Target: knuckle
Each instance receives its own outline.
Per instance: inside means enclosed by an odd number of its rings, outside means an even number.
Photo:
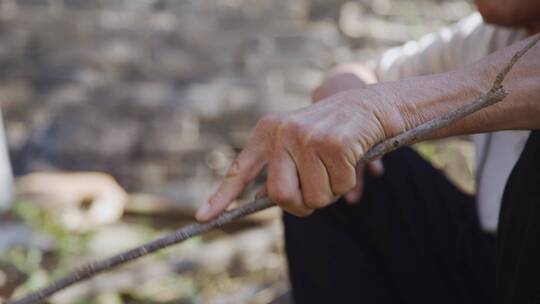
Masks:
[[[348,192],[356,185],[356,181],[352,179],[347,179],[342,182],[338,183],[333,190],[334,194],[338,196],[340,196],[347,193]]]
[[[310,146],[318,148],[318,150],[328,151],[332,153],[338,153],[344,150],[351,142],[348,136],[344,135],[337,134],[328,134],[327,132],[314,129],[309,126],[301,126],[297,128],[297,137],[300,144],[305,147]]]
[[[345,147],[349,146],[351,142],[350,138],[346,135],[342,134],[332,134],[334,135],[327,136],[326,140],[328,147],[334,151],[340,151],[344,150]]]
[[[231,165],[225,177],[225,181],[227,182],[231,182],[238,183],[242,185],[246,185],[248,182],[242,171],[242,166],[238,158],[236,158]]]
[[[302,128],[302,127],[301,123],[294,118],[292,117],[284,117],[281,122],[279,130],[280,130],[280,138],[284,141],[294,138],[295,135],[299,133]]]
[[[269,186],[268,189],[268,198],[275,203],[280,206],[287,206],[293,203],[294,203],[294,194],[290,191],[283,188],[273,186]]]
[[[303,127],[302,123],[297,119],[291,116],[289,116],[283,118],[281,126],[282,126],[283,131],[285,131],[288,133],[296,133],[300,132]]]
[[[323,197],[319,195],[309,195],[304,199],[304,203],[308,208],[313,209],[319,209],[325,207],[329,202]]]
[[[355,183],[354,177],[355,173],[353,169],[352,175],[351,177],[351,172],[335,172],[331,173],[331,178],[330,176],[332,192],[335,195],[340,195],[344,194],[354,187]]]
[[[318,147],[323,147],[326,145],[329,138],[329,136],[323,132],[321,131],[313,131],[311,137],[311,142]]]
[[[310,215],[315,211],[313,210],[302,210],[298,211],[290,212],[293,213],[295,216],[300,217],[306,217]]]
[[[344,194],[354,188],[357,182],[356,178],[356,174],[355,174],[354,170],[353,170],[351,178],[347,179],[344,183],[343,185],[344,187],[344,191],[340,194]]]
[[[335,136],[331,136],[329,135],[325,137],[324,142],[324,147],[328,152],[333,153],[334,153],[340,149],[341,145],[341,139]]]
[[[240,162],[238,158],[236,158],[232,163],[227,173],[226,178],[233,178],[238,176],[241,172],[241,166]]]
[[[356,184],[357,183],[357,179],[356,168],[353,166],[349,166],[351,165],[343,164],[348,168],[339,176],[343,176],[342,181],[342,187],[344,188],[344,192],[346,192],[353,188]]]
[[[309,126],[305,125],[302,125],[297,128],[296,137],[298,142],[300,146],[305,147],[311,146],[315,146],[319,145],[323,143],[323,139],[321,134]]]
[[[276,126],[280,124],[282,119],[280,114],[268,114],[264,116],[257,122],[256,129],[260,129],[264,130],[275,127]]]

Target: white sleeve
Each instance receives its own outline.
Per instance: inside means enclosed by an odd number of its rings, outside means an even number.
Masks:
[[[474,13],[451,26],[434,33],[429,34],[416,41],[410,41],[401,46],[390,49],[381,56],[376,65],[375,72],[379,81],[391,81],[408,77],[447,72],[469,63],[475,62],[489,53],[495,28],[484,23],[479,13]]]
[[[7,210],[10,206],[12,202],[13,196],[13,180],[10,162],[9,160],[7,147],[4,132],[3,126],[1,108],[0,111],[0,213]]]

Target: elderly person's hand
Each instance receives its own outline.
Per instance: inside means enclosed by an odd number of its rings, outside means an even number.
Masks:
[[[318,87],[312,92],[312,101],[317,102],[336,94],[347,90],[366,87],[369,84],[377,83],[376,75],[367,67],[358,63],[352,63],[338,66],[330,71]],[[383,162],[378,159],[367,163],[367,165],[361,164],[357,165],[356,170],[356,185],[344,195],[345,201],[351,204],[358,202],[362,197],[364,186],[364,172],[366,168],[373,176],[381,176],[384,172]]]
[[[268,171],[268,178],[265,186],[270,199],[288,212],[300,216],[309,215],[314,209],[325,207],[355,187],[357,180],[355,166],[369,148],[378,142],[397,133],[405,127],[401,117],[393,104],[396,99],[396,94],[389,91],[386,86],[369,89],[355,89],[339,93],[305,108],[287,113],[269,115],[260,120],[250,141],[237,158],[217,191],[199,211],[196,216],[199,221],[206,221],[214,217],[224,210],[267,165]]]
[[[252,138],[237,158],[217,191],[199,211],[196,216],[199,221],[208,221],[222,212],[267,165],[268,169],[266,188],[269,198],[284,209],[296,215],[309,215],[314,209],[324,207],[352,189],[356,183],[355,167],[366,151],[375,144],[468,104],[490,88],[500,69],[508,64],[516,53],[532,42],[538,37],[531,37],[492,54],[478,62],[448,73],[409,78],[341,92],[305,108],[290,112],[267,116],[258,123]],[[523,57],[504,81],[504,86],[510,93],[505,100],[464,118],[417,140],[512,129],[540,129],[540,104],[535,96],[540,96],[540,72],[540,47],[536,47]]]

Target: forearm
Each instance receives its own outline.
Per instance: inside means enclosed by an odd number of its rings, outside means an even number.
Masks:
[[[373,92],[383,95],[385,99],[395,99],[392,105],[394,109],[393,118],[389,119],[383,112],[381,120],[385,128],[385,135],[389,137],[439,116],[443,115],[468,103],[489,90],[497,75],[510,60],[513,55],[531,41],[528,39],[494,53],[476,64],[449,73],[408,79],[400,81],[370,86]],[[505,79],[503,83],[505,89],[509,94],[504,101],[489,107],[431,135],[430,138],[440,138],[456,135],[515,129],[540,129],[540,44],[530,49],[526,55],[522,57]]]
[[[365,157],[368,150],[378,143],[430,120],[442,116],[469,103],[490,89],[498,71],[503,68],[514,54],[524,46],[524,42],[497,53],[477,64],[451,73],[372,85],[362,88],[351,89],[331,96],[309,106],[294,111],[266,116],[258,122],[251,139],[233,163],[219,189],[197,213],[198,220],[205,221],[215,217],[228,206],[263,169],[267,168],[268,178],[265,186],[269,199],[295,215],[304,216],[310,214],[315,209],[325,207],[353,188],[357,182],[355,166]],[[540,47],[536,47],[518,62],[503,84],[510,94],[503,102],[459,122],[438,133],[436,137],[504,129],[531,129],[540,128],[540,110],[539,103]]]

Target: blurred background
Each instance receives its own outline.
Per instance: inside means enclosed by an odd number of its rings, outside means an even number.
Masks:
[[[260,115],[309,105],[310,91],[320,82],[324,71],[341,62],[374,60],[383,51],[454,22],[474,10],[470,2],[459,0],[24,0],[0,0],[0,104],[5,132],[0,128],[0,178],[0,240],[0,299],[41,287],[74,266],[147,241],[192,221],[196,207],[207,198],[247,139]],[[51,303],[290,303],[279,216],[279,209],[258,214],[79,285],[58,294]],[[422,154],[448,173],[465,191],[475,189],[471,172],[473,148],[467,141],[460,138],[417,145]],[[244,195],[243,202],[253,197],[256,184]],[[10,152],[2,148],[4,140]]]

